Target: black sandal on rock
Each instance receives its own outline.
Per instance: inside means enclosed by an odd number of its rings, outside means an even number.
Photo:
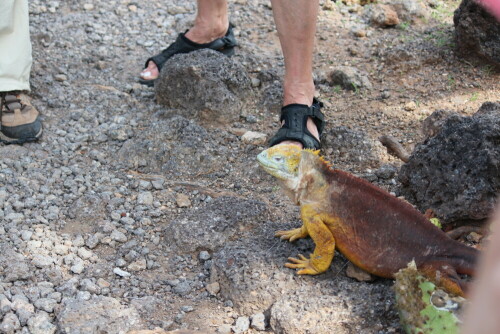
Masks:
[[[156,65],[159,71],[161,71],[161,69],[167,60],[176,54],[181,54],[203,49],[211,49],[222,53],[228,56],[232,56],[234,53],[234,48],[237,44],[231,24],[229,27],[225,36],[217,39],[209,43],[199,44],[192,41],[185,37],[185,33],[180,33],[177,38],[176,41],[158,54],[148,59],[145,64],[145,68],[147,68],[150,61],[153,61]],[[148,80],[140,78],[139,83],[153,88],[156,79],[150,79]]]
[[[323,105],[322,103],[314,99],[311,107],[303,104],[292,104],[285,106],[281,109],[281,113],[280,122],[284,122],[282,126],[274,136],[269,140],[269,146],[273,146],[287,140],[302,142],[303,148],[314,149],[320,149],[320,144],[319,140],[315,138],[307,128],[307,120],[310,116],[317,127],[320,137],[324,128],[324,116],[320,109]]]

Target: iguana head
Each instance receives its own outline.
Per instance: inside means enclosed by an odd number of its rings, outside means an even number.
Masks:
[[[275,177],[281,180],[290,180],[296,178],[298,175],[298,171],[301,158],[301,153],[302,149],[296,145],[278,145],[269,148],[260,153],[257,157],[258,162],[264,170]]]
[[[302,149],[296,145],[286,145],[284,144],[271,147],[260,153],[257,157],[258,162],[264,170],[278,179],[289,197],[297,203],[301,194],[301,190],[308,184],[317,183],[317,181],[322,181],[319,183],[324,184],[323,180],[324,178],[323,172],[325,168],[329,168],[327,163],[319,155],[319,151],[315,151],[308,149]]]
[[[281,180],[290,180],[298,177],[301,172],[308,172],[319,167],[319,165],[329,165],[323,158],[319,156],[319,150],[303,149],[296,145],[278,145],[269,148],[260,153],[257,157],[259,164],[270,174]]]

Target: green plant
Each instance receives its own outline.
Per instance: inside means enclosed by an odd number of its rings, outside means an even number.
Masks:
[[[477,100],[479,96],[479,93],[478,92],[474,92],[471,96],[469,100],[469,101],[473,102]]]
[[[439,3],[431,12],[431,17],[436,20],[441,22],[453,16],[454,11],[458,6],[460,4],[460,0],[450,0],[452,1],[444,2],[444,1]]]
[[[357,87],[356,83],[352,82],[354,83],[351,83],[351,84],[356,95],[359,95],[359,91],[360,93],[358,86]]]
[[[406,268],[401,270],[395,275],[396,281],[394,287],[396,295],[396,307],[399,312],[402,327],[406,333],[443,333],[454,334],[459,332],[459,326],[463,319],[458,311],[464,308],[466,302],[464,298],[452,295],[447,293],[425,277],[417,270],[415,262],[413,260]]]
[[[453,38],[451,34],[447,29],[449,27],[441,25],[442,30],[437,30],[431,33],[424,37],[424,41],[425,40],[429,41],[439,48],[448,47],[450,48],[454,46]]]
[[[335,85],[333,88],[333,93],[338,94],[340,94],[342,90],[341,86],[339,85]]]
[[[431,218],[429,219],[432,224],[441,229],[442,229],[442,225],[439,219],[437,218]]]
[[[449,88],[454,88],[456,84],[456,80],[455,79],[452,75],[448,75],[447,81],[449,82],[447,84]]]
[[[396,27],[401,30],[406,31],[410,27],[410,23],[408,22],[403,22],[399,24]]]

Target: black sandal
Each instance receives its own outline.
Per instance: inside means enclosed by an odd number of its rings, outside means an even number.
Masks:
[[[209,43],[199,44],[192,41],[185,37],[185,33],[180,33],[177,38],[176,41],[158,54],[148,59],[145,64],[146,69],[150,61],[153,61],[156,65],[159,71],[161,71],[161,69],[167,60],[176,54],[181,54],[203,49],[211,49],[222,53],[228,56],[232,56],[234,53],[234,48],[237,44],[232,28],[231,23],[225,36],[217,39]],[[155,79],[145,80],[147,79],[139,79],[139,83],[153,88]]]
[[[273,146],[287,140],[297,141],[301,143],[304,148],[313,149],[320,149],[320,144],[319,140],[315,138],[307,128],[307,121],[308,117],[311,117],[317,127],[320,137],[323,131],[325,122],[323,113],[319,109],[324,105],[315,99],[314,98],[312,106],[308,106],[303,104],[291,104],[286,106],[281,109],[281,113],[280,122],[284,122],[282,126],[274,136],[269,140],[269,146]]]

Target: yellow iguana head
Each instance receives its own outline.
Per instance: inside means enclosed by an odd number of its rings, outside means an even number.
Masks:
[[[307,149],[302,149],[296,145],[278,145],[269,148],[260,153],[257,157],[257,159],[262,168],[275,177],[281,180],[287,180],[296,179],[300,172],[299,168],[302,159],[302,166],[305,160],[319,160],[318,155],[319,151],[314,151]]]
[[[296,145],[278,145],[269,148],[260,153],[257,157],[257,159],[261,167],[267,172],[277,178],[283,180],[289,180],[297,177],[299,164],[300,164],[301,152],[302,150]]]
[[[311,199],[313,195],[304,191],[306,186],[310,185],[315,189],[314,196],[321,198],[325,196],[323,192],[324,188],[327,183],[325,180],[325,171],[329,170],[330,166],[324,159],[319,156],[319,150],[315,151],[308,149],[302,149],[296,145],[286,145],[284,144],[271,147],[260,153],[257,157],[258,162],[264,170],[278,179],[280,184],[285,192],[295,203],[300,205],[301,201],[305,195],[307,199]]]

